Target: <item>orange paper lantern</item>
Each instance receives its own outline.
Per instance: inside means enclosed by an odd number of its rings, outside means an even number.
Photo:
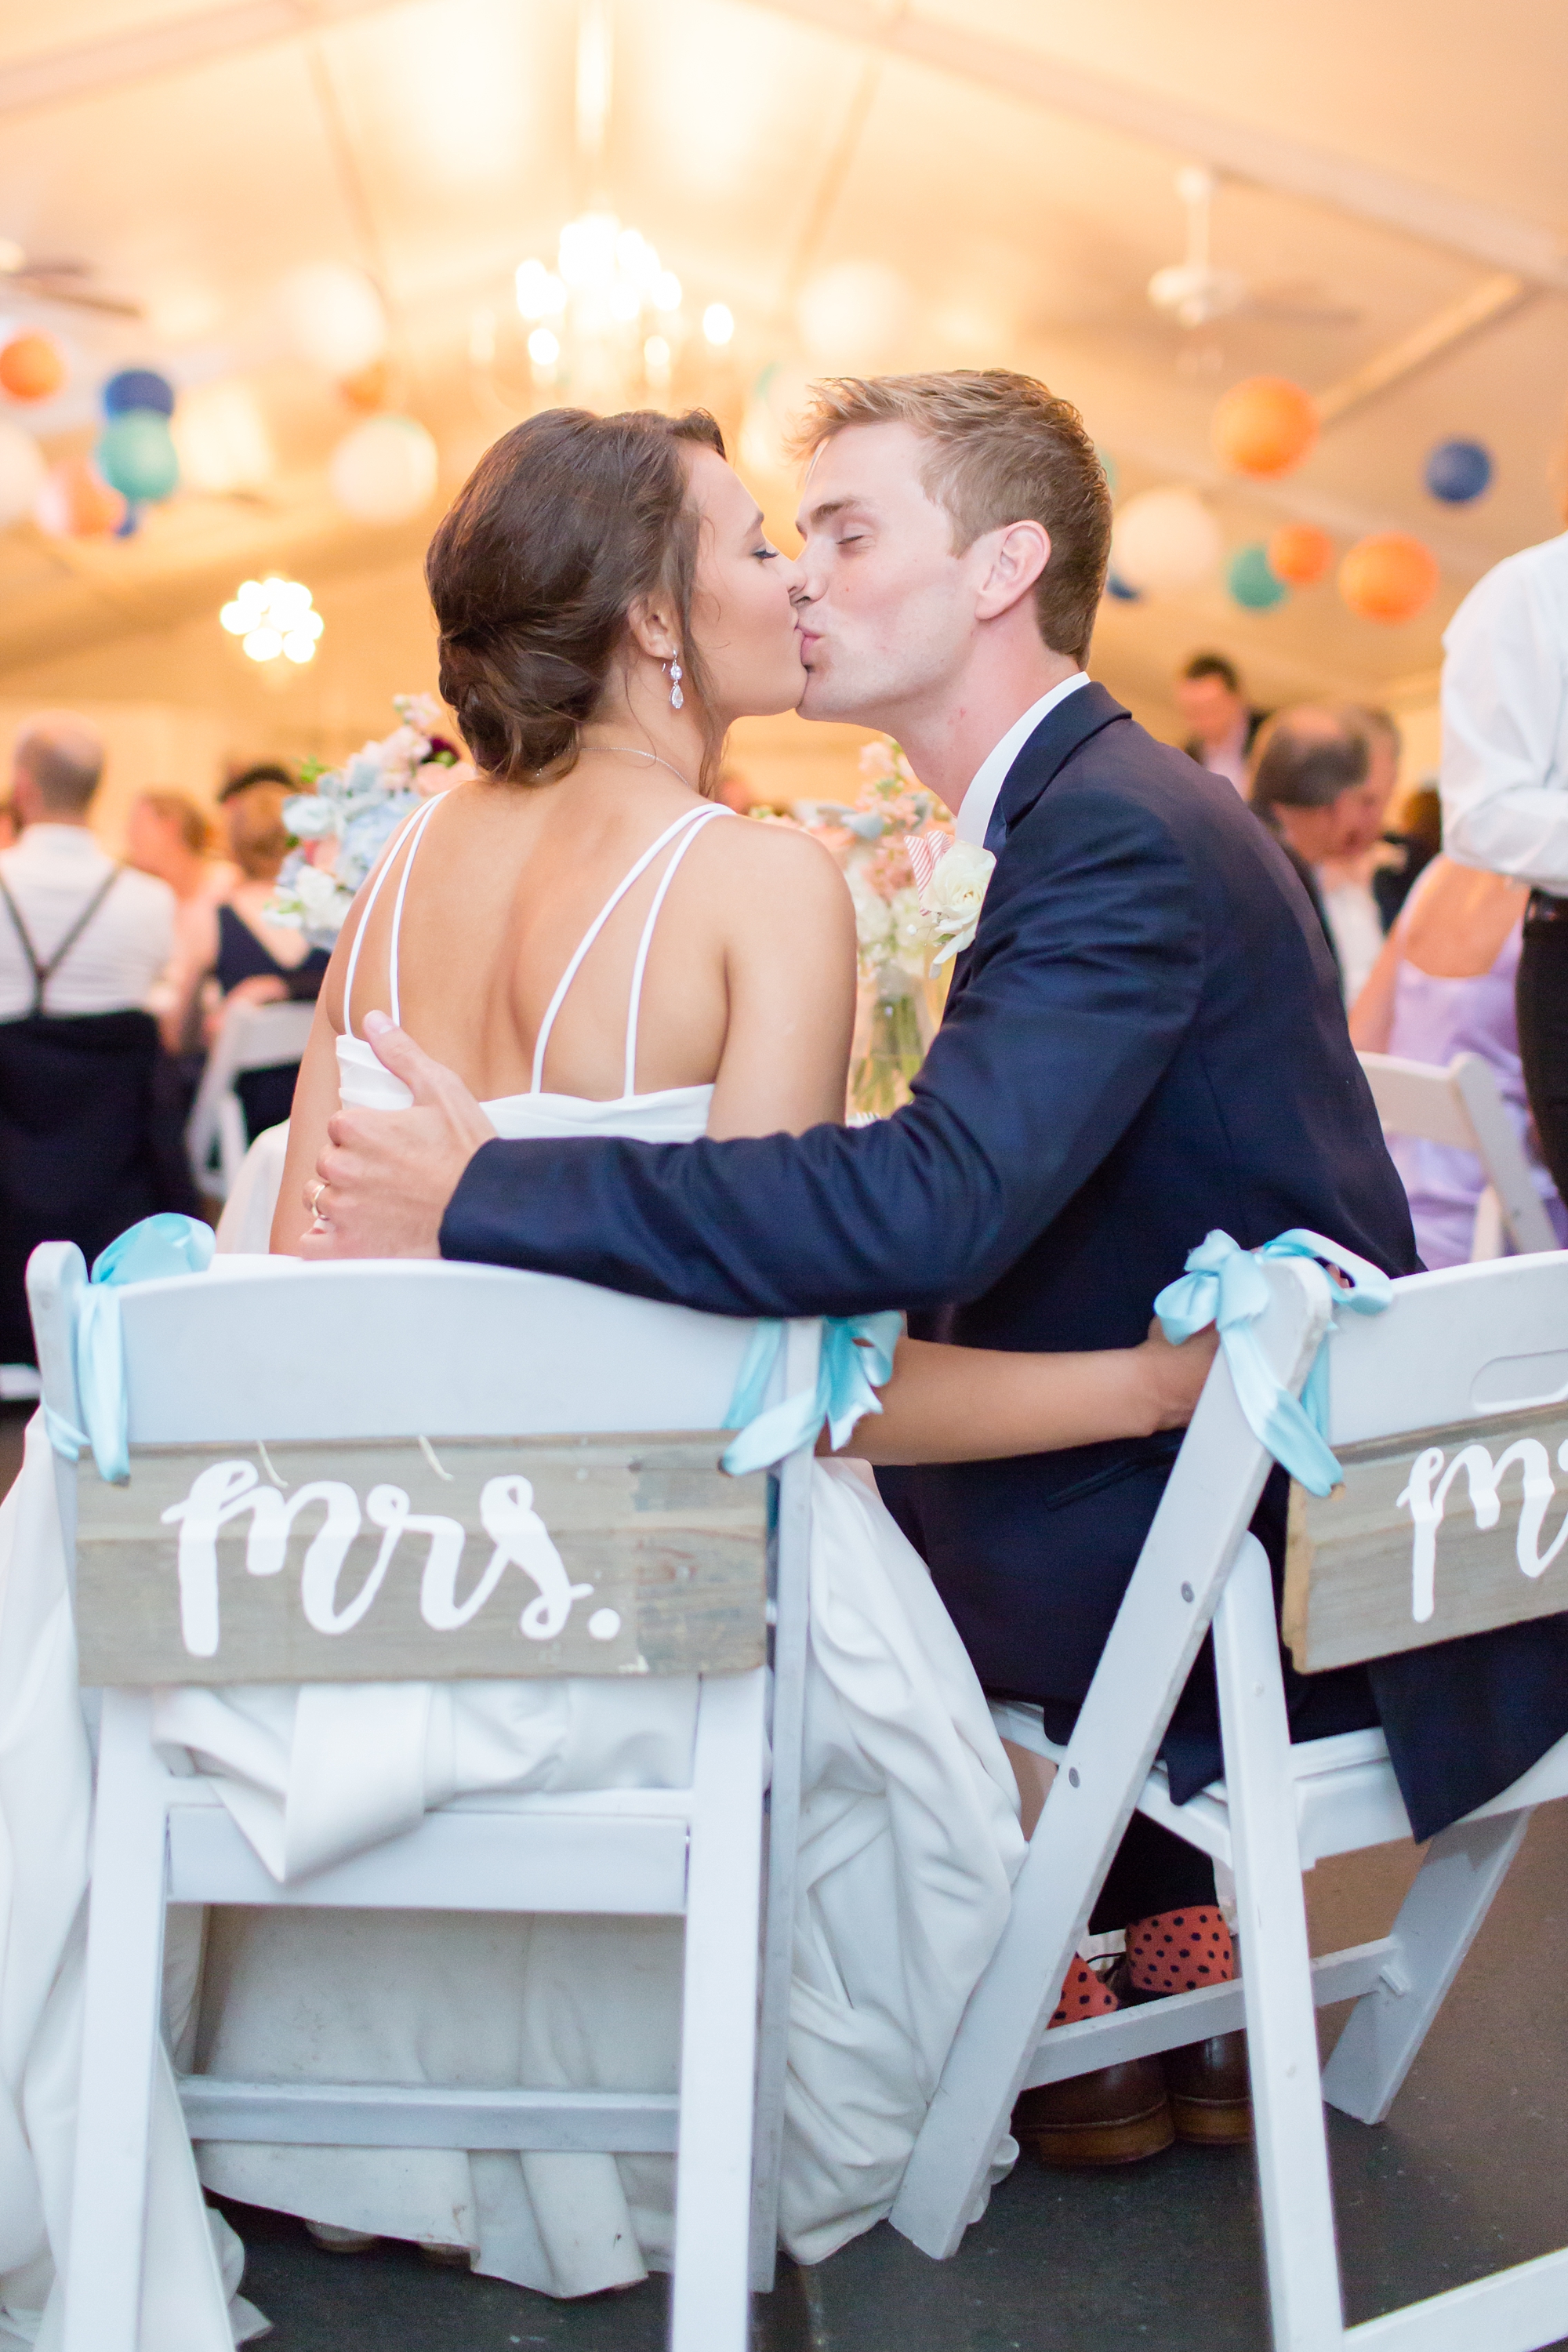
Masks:
[[[1213,418],[1212,437],[1216,455],[1232,469],[1256,478],[1273,478],[1288,472],[1306,456],[1315,442],[1319,425],[1314,403],[1301,388],[1286,379],[1260,375],[1234,385],[1220,400]]]
[[[60,462],[51,468],[37,499],[35,517],[41,529],[56,537],[102,536],[115,531],[125,518],[126,502],[122,495],[106,484],[86,458],[79,457]]]
[[[1384,532],[1362,540],[1348,551],[1340,567],[1339,586],[1343,602],[1359,616],[1388,624],[1400,624],[1415,616],[1430,602],[1439,584],[1440,568],[1430,550],[1415,537],[1401,532]]]
[[[371,361],[366,366],[339,379],[339,390],[349,405],[365,414],[374,413],[387,406],[390,385],[390,370],[384,358]]]
[[[28,332],[14,337],[0,351],[0,386],[14,399],[30,402],[47,399],[60,390],[66,382],[67,369],[64,358],[54,340],[40,332]]]
[[[1326,532],[1310,524],[1288,524],[1276,530],[1266,543],[1269,566],[1277,578],[1293,586],[1310,586],[1326,575],[1333,558],[1333,542]]]

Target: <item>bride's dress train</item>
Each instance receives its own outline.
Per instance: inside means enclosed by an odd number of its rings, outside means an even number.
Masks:
[[[966,1658],[921,1563],[855,1469],[826,1463],[816,1470],[800,1858],[794,1955],[781,2229],[791,2253],[816,2262],[886,2214],[968,1995],[999,1936],[1023,1850],[1012,1778]],[[679,1922],[275,1910],[213,1913],[209,1928],[196,2064],[226,2076],[677,2089],[680,2016]],[[235,1812],[274,1868],[295,1832],[312,1864],[366,1842],[366,1808],[353,1794],[395,1784],[400,1807],[418,1804],[409,1768],[425,1772],[424,1802],[484,1789],[681,1784],[689,1775],[695,1687],[575,1681],[550,1686],[466,1684],[442,1689],[170,1694],[155,1727],[211,1769],[241,1756],[255,1774],[264,1748],[279,1769],[223,1787]],[[669,2259],[673,2166],[668,2158],[206,2146],[197,2151],[203,2180],[222,2193],[347,2228],[471,2248],[477,2269],[560,2295],[633,2282]]]

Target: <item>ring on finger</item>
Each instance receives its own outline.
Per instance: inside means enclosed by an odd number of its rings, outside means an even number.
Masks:
[[[318,1178],[307,1188],[306,1198],[307,1205],[312,1215],[319,1217],[321,1197],[326,1188],[325,1181]]]

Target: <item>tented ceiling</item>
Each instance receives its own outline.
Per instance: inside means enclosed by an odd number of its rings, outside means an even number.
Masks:
[[[1233,0],[1101,0],[1087,9],[1040,0],[626,0],[602,10],[613,69],[603,130],[584,129],[578,82],[585,0],[55,0],[0,11],[0,231],[31,253],[81,257],[97,288],[142,306],[141,321],[5,297],[5,317],[47,324],[68,349],[72,384],[25,420],[54,455],[91,446],[95,388],[117,364],[157,364],[245,455],[236,488],[186,489],[127,541],[52,541],[26,523],[0,534],[0,694],[101,656],[117,694],[161,642],[194,645],[241,678],[215,614],[244,574],[279,568],[310,583],[328,624],[318,662],[289,684],[301,726],[353,729],[363,635],[333,627],[333,583],[375,580],[405,606],[399,644],[423,645],[416,561],[438,509],[489,440],[530,407],[572,394],[532,385],[511,279],[525,255],[552,258],[562,223],[597,202],[645,233],[684,282],[688,318],[721,300],[737,324],[722,352],[692,335],[668,396],[703,400],[721,415],[782,530],[792,493],[776,458],[776,413],[814,370],[985,364],[1027,368],[1075,400],[1120,469],[1121,493],[1181,480],[1204,489],[1233,546],[1296,517],[1327,527],[1340,546],[1385,527],[1417,531],[1442,561],[1442,593],[1420,619],[1392,629],[1352,617],[1327,583],[1263,616],[1239,613],[1220,585],[1106,611],[1095,648],[1100,673],[1158,717],[1172,665],[1199,644],[1225,645],[1269,698],[1318,690],[1428,699],[1447,614],[1492,560],[1559,527],[1549,476],[1568,388],[1561,99],[1568,81],[1568,12],[1543,0],[1508,0],[1483,14],[1458,0],[1319,0],[1310,11]],[[355,524],[331,501],[326,459],[356,417],[331,380],[288,352],[273,298],[287,271],[324,258],[354,264],[378,281],[392,324],[388,398],[435,434],[442,480],[426,513],[394,527]],[[1219,391],[1256,371],[1289,374],[1342,411],[1299,472],[1267,487],[1225,476],[1210,454],[1207,422]],[[1153,312],[1144,287],[1184,247],[1175,172],[1196,162],[1217,169],[1214,257],[1258,291],[1260,306],[1188,333]],[[1450,434],[1481,438],[1497,457],[1495,487],[1472,508],[1441,509],[1421,487],[1424,452]]]

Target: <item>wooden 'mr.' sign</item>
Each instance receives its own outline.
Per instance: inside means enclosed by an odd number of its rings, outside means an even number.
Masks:
[[[78,1469],[78,1623],[82,1682],[122,1685],[741,1671],[763,1663],[765,1641],[766,1477],[727,1478],[717,1467],[725,1435],[666,1437],[583,1437],[371,1442],[133,1447],[128,1485],[105,1485],[88,1459]]]
[[[1292,1486],[1283,1616],[1283,1632],[1300,1670],[1316,1671],[1426,1645],[1568,1610],[1568,1408],[1559,1405],[1465,1423],[1340,1450],[1344,1483],[1325,1498]]]

